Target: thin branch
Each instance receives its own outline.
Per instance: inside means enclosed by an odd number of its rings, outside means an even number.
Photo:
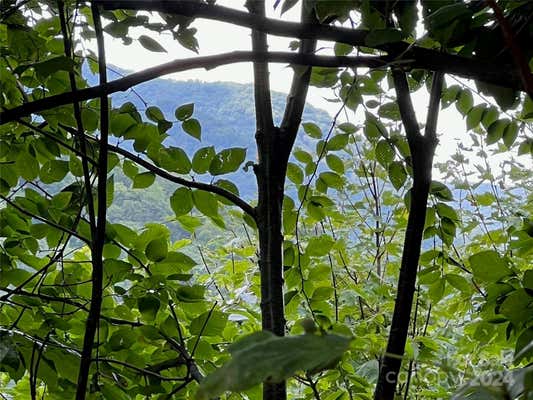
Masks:
[[[77,384],[76,400],[84,400],[86,396],[95,337],[100,322],[103,290],[103,249],[105,241],[107,202],[107,170],[108,160],[107,148],[109,129],[109,104],[107,95],[103,93],[100,97],[100,135],[98,163],[97,171],[98,175],[97,190],[98,207],[96,221],[91,219],[91,224],[95,223],[93,235],[93,245],[91,250],[92,268],[91,282],[92,281],[90,306],[86,323]],[[93,17],[98,50],[98,60],[100,85],[105,85],[107,81],[105,50],[103,34],[98,7],[94,3],[91,8]],[[86,139],[85,135],[81,132],[80,143],[84,143]],[[89,187],[88,198],[93,198]]]
[[[96,0],[107,10],[124,9],[129,9],[161,12],[215,20],[249,28],[275,35],[301,39],[313,39],[339,42],[357,46],[368,46],[366,39],[369,31],[326,25],[303,24],[267,18],[226,7],[201,2],[185,1],[151,0]],[[461,76],[465,78],[480,80],[502,86],[522,90],[519,71],[512,65],[507,65],[467,58],[442,52],[438,50],[424,48],[404,42],[398,42],[375,46],[375,48],[387,51],[390,56],[390,61],[399,57],[413,60],[413,68],[423,69],[448,73]]]
[[[94,238],[96,230],[96,221],[94,203],[91,188],[91,172],[88,165],[86,143],[84,135],[84,130],[79,101],[72,101],[74,112],[74,118],[76,122],[76,131],[74,137],[78,140],[78,144],[80,148],[84,187],[87,195],[87,207],[90,223],[91,237]],[[61,31],[63,37],[64,53],[67,58],[73,59],[73,52],[72,43],[65,16],[65,6],[63,0],[58,0],[57,2]],[[78,92],[75,75],[71,70],[68,74],[71,90],[74,96]]]
[[[167,377],[159,374],[149,369],[142,368],[126,362],[118,360],[107,358],[98,358],[91,361],[98,362],[105,362],[111,364],[115,364],[120,365],[126,368],[131,369],[143,375],[153,377],[159,380],[164,381],[186,381],[186,378],[178,377]]]
[[[93,99],[105,95],[127,90],[134,86],[168,74],[180,72],[198,68],[210,69],[229,64],[243,62],[270,62],[327,67],[338,67],[343,66],[376,68],[385,66],[390,62],[384,57],[344,57],[307,55],[284,52],[256,53],[249,51],[235,51],[211,56],[196,57],[184,60],[180,59],[166,63],[137,72],[104,84],[78,90],[76,93],[67,92],[26,103],[20,106],[0,112],[0,125],[36,113],[75,102]]]
[[[241,198],[233,193],[221,187],[215,185],[188,180],[172,174],[163,169],[152,164],[148,161],[116,145],[112,145],[108,143],[107,146],[107,150],[121,155],[145,168],[156,175],[169,181],[186,187],[198,189],[216,194],[228,200],[255,219],[255,209],[249,204]],[[98,141],[98,139],[89,136],[90,140]]]

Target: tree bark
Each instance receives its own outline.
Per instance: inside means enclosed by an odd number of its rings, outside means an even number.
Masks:
[[[397,70],[393,70],[393,74],[399,107],[407,138],[413,162],[413,183],[407,229],[406,230],[396,299],[386,352],[381,361],[380,371],[374,395],[374,400],[393,400],[404,353],[410,320],[420,254],[427,208],[427,203],[431,182],[431,173],[434,153],[437,144],[436,127],[442,84],[442,74],[436,72],[433,81],[425,135],[421,135],[412,103],[406,78],[404,72]]]

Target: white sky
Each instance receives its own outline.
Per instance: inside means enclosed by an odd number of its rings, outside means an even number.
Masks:
[[[146,50],[136,40],[130,46],[124,46],[121,41],[106,35],[106,54],[109,63],[128,70],[137,71],[169,61],[198,56],[193,52],[184,48],[169,35],[154,36],[154,32],[145,32],[139,29],[130,29],[130,35],[134,37],[144,33],[153,37],[166,49],[168,53],[157,53]],[[250,30],[229,24],[197,18],[190,26],[198,29],[196,36],[200,47],[199,53],[203,56],[238,50],[251,50]],[[458,141],[467,144],[470,139],[461,116],[453,105],[446,110],[442,111],[439,118],[438,131],[441,135],[436,155],[436,162],[446,162],[456,151]],[[208,71],[197,69],[169,75],[165,78],[180,80],[192,79],[209,82],[218,81],[228,81],[242,83],[249,83],[253,81],[252,63],[239,63],[220,67]],[[293,71],[287,65],[270,63],[271,90],[288,93]],[[324,98],[333,98],[331,90],[311,87],[308,96],[309,103],[328,112],[333,116],[338,110],[341,104],[328,102]],[[415,107],[420,122],[425,121],[428,101],[428,95],[424,89],[413,96]],[[280,8],[273,10],[273,0],[267,8],[267,16],[273,18],[281,18],[285,20],[299,20],[299,5],[280,17]],[[268,35],[269,49],[276,51],[289,51],[288,46],[292,39]],[[245,10],[243,6],[245,0],[218,0],[217,4]],[[333,42],[319,42],[320,54],[332,54]],[[509,153],[490,157],[491,166],[496,168]],[[533,167],[530,155],[519,157],[520,162]],[[448,80],[450,85],[456,83]],[[481,102],[479,98],[474,103]],[[356,123],[361,121],[351,120]]]

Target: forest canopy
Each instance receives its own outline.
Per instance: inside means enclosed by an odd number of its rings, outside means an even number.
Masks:
[[[220,4],[215,0],[4,0],[0,7],[0,399],[251,399],[378,400],[448,398],[459,399],[533,399],[533,46],[533,3],[507,0],[342,0],[253,0]],[[105,61],[111,40],[143,47],[142,58],[172,50],[162,45],[166,36],[190,55],[134,72],[117,69]],[[204,20],[240,27],[250,33],[250,49],[203,55],[197,23]],[[247,62],[254,68],[252,84],[175,82],[159,78],[200,68],[207,69]],[[269,68],[275,62],[293,70],[287,95],[271,91]],[[338,108],[331,116],[306,104],[309,89],[327,90],[327,101]],[[442,163],[434,160],[458,129],[444,114],[461,121],[459,144]],[[274,36],[291,39],[287,49],[268,47]]]

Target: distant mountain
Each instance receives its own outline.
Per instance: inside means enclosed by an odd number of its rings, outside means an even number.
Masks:
[[[183,148],[191,158],[198,148],[214,145],[217,151],[228,147],[247,147],[247,160],[255,160],[256,156],[255,139],[255,111],[252,85],[227,82],[208,83],[197,81],[178,81],[166,79],[157,79],[137,86],[133,90],[114,94],[111,103],[116,107],[128,101],[134,103],[143,117],[146,106],[156,106],[161,109],[167,120],[176,121],[174,114],[176,108],[183,104],[194,103],[194,117],[200,121],[202,128],[202,138],[201,142],[191,137],[182,131],[178,122],[169,130],[166,144]],[[111,221],[128,223],[138,227],[149,221],[162,221],[167,216],[173,215],[168,203],[168,198],[177,187],[173,184],[158,180],[150,189],[132,190],[128,179],[122,176],[115,176],[116,185],[114,203],[110,210]],[[255,177],[252,171],[245,172],[241,170],[226,177],[238,184],[242,196],[251,199],[255,197]],[[332,119],[326,111],[307,105],[302,120],[315,122],[325,133],[329,128]],[[280,121],[285,105],[287,95],[279,92],[272,92],[273,115],[276,122]],[[108,74],[111,81],[129,73],[112,66]],[[301,131],[295,145],[311,148],[311,142]],[[84,67],[84,73],[91,85],[97,84],[97,78]],[[207,181],[210,177],[206,175],[197,179]]]

